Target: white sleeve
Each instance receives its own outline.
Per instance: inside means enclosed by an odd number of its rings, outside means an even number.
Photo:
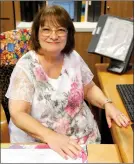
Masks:
[[[24,70],[24,69],[19,66],[16,65],[14,69],[10,78],[10,82],[7,92],[5,96],[10,99],[17,100],[24,100],[24,101],[32,103],[34,92],[34,87],[31,81],[28,77],[27,73]]]
[[[94,76],[93,74],[86,63],[84,61],[80,55],[80,66],[81,70],[82,80],[83,85],[86,85],[92,81]]]

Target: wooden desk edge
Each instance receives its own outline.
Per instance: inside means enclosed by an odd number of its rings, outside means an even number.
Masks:
[[[118,131],[118,127],[115,127],[118,125],[113,124],[112,128],[110,129],[111,131],[112,136],[115,144],[116,143],[117,143],[121,156],[124,162],[128,163],[132,163],[133,162],[133,158],[132,154],[129,155],[131,156],[127,156],[126,152],[122,150],[124,149],[123,148],[124,146],[120,144],[121,142],[120,143],[120,138],[123,138],[118,135],[121,135],[117,133]],[[106,96],[109,97],[109,93],[106,90],[104,85],[102,81],[103,80],[102,78],[102,74],[103,74],[107,73],[109,77],[110,75],[111,77],[111,74],[114,76],[114,74],[110,73],[111,72],[107,72],[107,69],[108,63],[104,63],[100,64],[98,62],[95,66],[97,71],[97,74],[99,81],[101,87]],[[132,146],[130,145],[126,145],[130,147],[126,148],[128,147],[125,148],[129,150],[130,148],[130,152],[132,152]],[[132,70],[130,71],[128,71],[127,76],[128,74],[130,75],[132,74]],[[132,133],[133,133],[131,127],[128,127],[131,132]],[[133,137],[131,137],[133,135],[130,135],[130,139],[131,139],[132,141]]]

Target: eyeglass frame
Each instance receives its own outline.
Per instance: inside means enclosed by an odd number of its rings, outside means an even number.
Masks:
[[[63,37],[67,35],[68,31],[67,29],[62,27],[55,30],[48,28],[47,26],[46,29],[50,30],[50,33],[46,34],[42,34],[43,36],[47,36],[46,37],[51,35],[53,31],[54,32],[55,31],[55,34],[60,37]],[[57,31],[60,30],[61,29],[65,30],[65,35],[61,35],[57,34]],[[43,33],[43,29],[46,27],[42,27],[44,28],[40,28],[40,32]]]

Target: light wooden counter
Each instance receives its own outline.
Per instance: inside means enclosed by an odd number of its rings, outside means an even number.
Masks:
[[[133,84],[133,70],[131,70],[126,73],[122,75],[120,75],[112,73],[106,71],[106,69],[108,66],[108,64],[96,64],[97,75],[98,77],[101,88],[107,97],[111,99],[119,110],[128,116],[127,112],[122,101],[116,88],[116,84]],[[130,126],[126,128],[122,128],[118,127],[114,122],[112,125],[111,132],[114,143],[117,144],[118,147],[120,151],[121,157],[124,163],[133,163],[133,131],[131,127],[132,126]]]

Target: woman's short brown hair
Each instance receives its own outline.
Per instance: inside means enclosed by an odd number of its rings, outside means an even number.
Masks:
[[[68,55],[74,49],[75,43],[74,35],[75,33],[75,29],[72,21],[69,15],[65,9],[59,6],[54,5],[52,6],[43,6],[42,8],[37,14],[34,19],[32,27],[31,35],[30,40],[30,44],[31,48],[37,52],[41,47],[38,40],[38,36],[40,25],[42,28],[47,20],[48,23],[48,21],[54,24],[55,25],[59,25],[67,29],[68,30],[67,41],[67,42],[62,52],[63,53]]]

